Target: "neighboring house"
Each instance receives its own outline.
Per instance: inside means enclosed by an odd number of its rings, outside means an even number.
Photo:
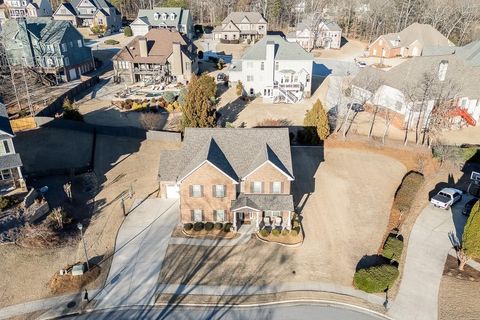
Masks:
[[[4,46],[10,66],[25,65],[35,72],[49,75],[54,81],[69,81],[77,79],[83,74],[88,72],[94,69],[94,62],[90,48],[85,46],[83,37],[76,28],[66,21],[55,21],[48,18],[29,18],[18,20],[9,20],[4,24],[2,34],[4,38]]]
[[[451,42],[437,30],[429,24],[424,24],[414,23],[409,26],[398,33],[391,33],[382,35],[375,40],[368,48],[369,56],[376,57],[393,58],[399,56],[404,57],[421,56],[424,48],[427,47],[437,47],[454,46]]]
[[[339,49],[341,44],[342,30],[334,21],[324,20],[319,21],[317,25],[313,25],[313,16],[309,15],[303,22],[297,24],[295,31],[288,34],[286,39],[290,42],[297,42],[304,48],[308,50],[320,47],[327,49]]]
[[[12,138],[15,136],[11,127],[7,111],[4,104],[0,102],[0,194],[3,194],[19,188],[25,188],[25,184],[21,170],[22,162],[19,154],[16,154]]]
[[[222,42],[235,41],[254,41],[264,37],[267,33],[267,21],[259,12],[232,12],[222,21],[221,25],[214,28],[213,33],[213,38]]]
[[[105,25],[110,30],[115,31],[119,30],[122,24],[121,12],[107,0],[72,0],[69,2],[62,2],[55,11],[53,15],[54,20],[67,21],[71,22],[75,27],[91,27],[95,25]]]
[[[128,83],[134,83],[139,81],[143,81],[147,83],[162,83],[166,84],[178,82],[185,83],[189,81],[192,75],[198,73],[198,64],[196,52],[196,48],[190,40],[181,34],[177,32],[164,29],[152,29],[144,36],[137,36],[126,46],[119,51],[112,59],[114,67],[114,75],[117,81],[124,81]]]
[[[161,28],[179,32],[183,34],[190,39],[194,37],[194,32],[191,14],[189,10],[180,8],[160,7],[155,7],[152,9],[143,9],[139,10],[137,17],[130,25],[134,36],[142,35],[142,36],[146,35],[149,30],[157,28]]]
[[[231,222],[236,231],[244,224],[253,224],[256,230],[263,227],[265,221],[276,222],[284,228],[291,229],[291,219],[294,209],[293,198],[291,194],[291,182],[294,181],[288,128],[236,128],[232,129],[222,128],[186,128],[182,148],[178,150],[166,150],[161,152],[158,177],[161,197],[172,198],[180,198],[181,223],[198,222]]]
[[[296,43],[288,42],[280,36],[276,35],[268,35],[248,49],[241,59],[232,65],[230,72],[229,77],[232,82],[241,81],[245,91],[248,96],[262,96],[265,101],[276,102],[295,103],[303,98],[311,96],[313,64],[313,56],[305,51],[300,45]]]
[[[435,98],[427,98],[425,111],[421,116],[417,110],[424,96],[426,86],[423,79],[429,79],[428,86],[434,94],[428,93],[434,97],[439,96],[445,97],[453,103],[452,119],[475,126],[480,120],[480,82],[471,79],[480,79],[480,40],[471,43],[463,47],[453,48],[450,54],[443,54],[450,51],[448,47],[438,50],[438,55],[431,51],[429,56],[415,57],[387,71],[376,69],[369,67],[362,69],[353,80],[352,91],[352,97],[359,102],[367,102],[387,108],[403,116],[405,125],[412,126],[420,116],[422,117],[422,126],[425,126],[435,103]]]
[[[48,0],[7,0],[0,6],[0,23],[3,24],[6,19],[12,19],[32,17],[50,17],[52,14],[52,8]]]

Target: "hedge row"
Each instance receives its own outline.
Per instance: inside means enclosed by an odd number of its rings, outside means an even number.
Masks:
[[[224,232],[230,232],[232,225],[231,223],[227,223],[223,224],[218,222],[217,223],[209,222],[204,223],[202,222],[195,222],[194,224],[190,223],[185,223],[183,227],[184,227],[184,230],[189,231],[193,229],[193,230],[198,232],[199,231],[203,230],[210,231],[214,229],[217,230],[222,230],[222,228]]]

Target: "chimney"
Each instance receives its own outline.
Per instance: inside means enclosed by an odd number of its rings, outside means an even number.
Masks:
[[[275,54],[275,42],[273,41],[267,41],[266,48],[266,60],[273,63],[274,58]]]
[[[147,57],[148,55],[147,39],[144,37],[140,37],[138,41],[139,45],[139,49],[140,57]]]
[[[173,42],[172,45],[172,53],[171,68],[173,75],[177,76],[183,74],[183,67],[182,69],[183,63],[182,59],[181,44],[178,42]]]
[[[265,83],[269,85],[273,85],[274,84],[275,64],[275,42],[273,41],[267,41],[266,46],[265,67],[264,79]]]

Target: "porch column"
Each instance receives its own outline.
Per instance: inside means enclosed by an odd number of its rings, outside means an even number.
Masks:
[[[237,231],[237,226],[236,217],[236,213],[235,211],[231,212],[233,213],[233,224],[235,232]]]
[[[256,229],[258,232],[259,228],[259,213],[257,210],[256,215]]]
[[[291,229],[291,212],[290,210],[288,214],[287,229]]]

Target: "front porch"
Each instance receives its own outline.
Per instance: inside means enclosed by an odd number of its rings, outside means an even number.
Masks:
[[[293,211],[293,200],[292,195],[286,194],[248,194],[248,195],[241,193],[236,200],[233,200],[231,209],[233,216],[233,226],[235,231],[237,231],[244,225],[249,225],[253,226],[253,230],[256,231],[266,228],[277,229],[291,229],[291,220]]]

